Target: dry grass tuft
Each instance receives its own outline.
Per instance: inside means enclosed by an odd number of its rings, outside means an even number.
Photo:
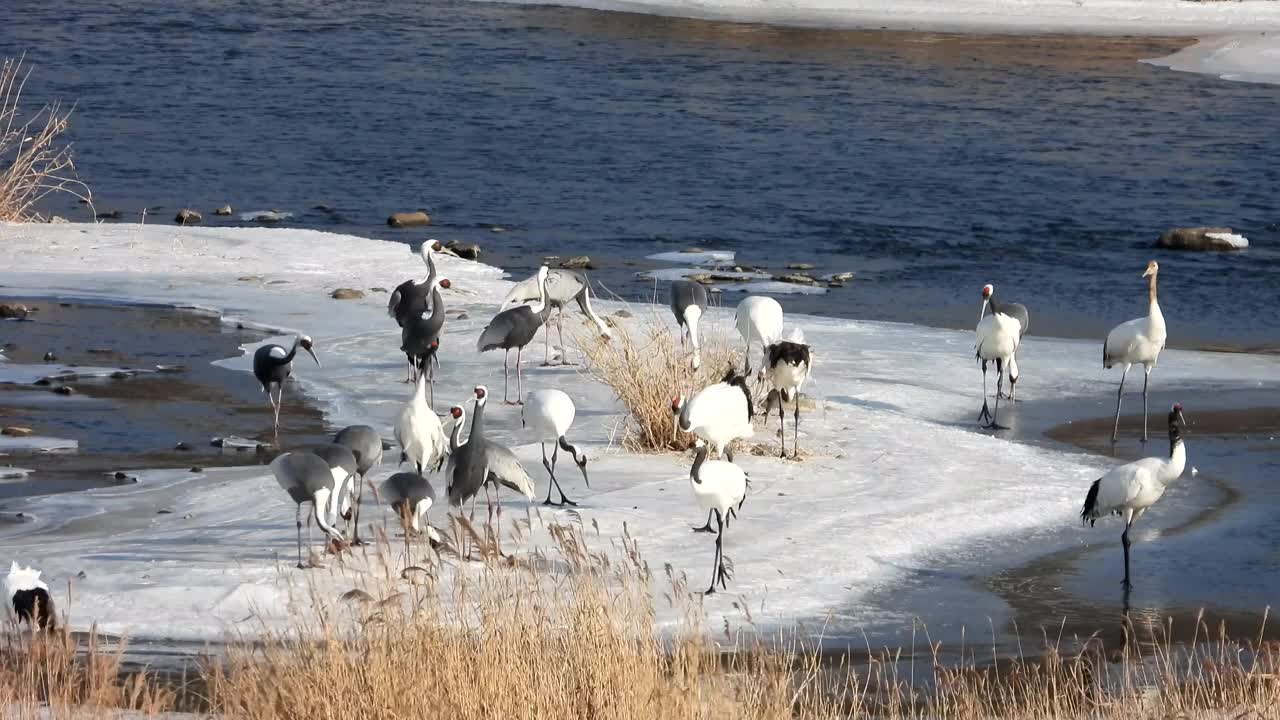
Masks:
[[[68,193],[91,204],[91,194],[87,186],[77,178],[69,142],[64,142],[63,137],[69,125],[71,110],[65,109],[56,101],[41,107],[33,113],[24,116],[19,105],[31,70],[24,66],[23,58],[9,58],[0,67],[0,221],[16,222],[43,221],[34,206],[51,193]]]
[[[691,353],[682,352],[678,332],[665,306],[650,306],[629,320],[615,324],[613,340],[603,344],[592,332],[574,330],[573,342],[586,359],[586,372],[595,380],[611,388],[629,413],[621,429],[623,447],[634,452],[682,451],[692,447],[693,438],[684,433],[674,437],[675,421],[671,409],[673,399],[719,381],[730,367],[742,368],[742,359],[735,351],[730,335],[707,316],[700,325],[702,364],[696,372],[690,368]]]

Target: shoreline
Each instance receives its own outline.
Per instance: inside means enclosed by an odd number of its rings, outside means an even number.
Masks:
[[[938,373],[926,371],[915,375],[929,379],[920,384],[913,383],[905,385],[887,386],[881,389],[874,377],[884,372],[880,367],[889,356],[877,359],[879,352],[870,354],[866,339],[875,338],[877,333],[890,332],[896,339],[899,335],[917,338],[910,343],[923,348],[942,339],[943,345],[933,350],[945,350],[947,354],[943,359],[944,367],[951,368],[953,361],[962,368],[958,374],[963,377],[963,394],[944,402],[941,407],[934,407],[935,401],[930,401],[920,409],[928,411],[928,415],[934,417],[919,428],[934,427],[930,432],[941,430],[947,433],[948,442],[958,442],[973,447],[962,452],[969,453],[979,448],[989,447],[993,439],[983,434],[972,432],[966,424],[962,432],[956,434],[950,430],[951,421],[944,419],[952,413],[951,406],[955,406],[961,410],[961,414],[966,417],[970,414],[970,399],[972,379],[970,375],[972,370],[964,360],[958,358],[963,356],[962,348],[965,336],[957,333],[947,333],[939,331],[880,323],[867,324],[854,321],[833,321],[821,318],[793,318],[805,326],[806,334],[822,346],[829,347],[836,338],[843,337],[864,338],[857,343],[861,349],[855,352],[859,356],[855,361],[858,366],[855,377],[863,377],[862,382],[852,392],[859,397],[851,398],[831,394],[851,391],[843,388],[841,379],[847,371],[840,368],[845,361],[838,355],[826,354],[823,358],[824,375],[819,376],[820,380],[815,388],[818,392],[819,402],[824,408],[823,413],[817,417],[825,418],[825,422],[812,420],[810,425],[806,425],[806,435],[812,432],[819,433],[819,444],[830,441],[821,439],[833,432],[837,432],[842,421],[860,425],[866,423],[868,418],[878,418],[879,425],[884,425],[887,421],[890,427],[904,419],[894,420],[895,415],[900,415],[904,410],[886,413],[880,406],[890,407],[886,403],[910,401],[918,404],[919,400],[911,401],[912,396],[925,392],[927,397],[934,397],[937,391],[936,382],[942,379],[933,377]],[[382,314],[381,309],[376,307],[354,312],[358,308],[371,303],[348,303],[330,300],[322,295],[315,286],[316,280],[320,279],[320,287],[325,287],[328,280],[311,275],[303,275],[290,274],[285,276],[295,279],[283,285],[254,284],[250,287],[242,283],[241,287],[252,290],[251,296],[257,297],[265,293],[269,296],[281,300],[287,297],[294,299],[277,307],[279,317],[290,317],[303,308],[310,308],[307,312],[313,313],[322,308],[333,308],[333,312],[327,312],[329,323],[328,329],[323,335],[318,331],[312,331],[317,339],[320,353],[333,358],[336,351],[340,355],[344,350],[359,347],[370,339],[365,321],[377,316],[384,325],[386,321]],[[343,382],[343,378],[353,379],[368,372],[354,368],[334,367],[326,362],[326,374],[304,370],[298,373],[309,394],[326,409],[326,414],[332,422],[340,423],[354,421],[355,417],[362,414],[367,417],[372,413],[383,416],[399,405],[404,391],[402,387],[391,387],[379,385],[375,395],[373,386],[357,384],[340,387],[334,384]],[[289,248],[278,248],[280,244],[288,245],[284,238],[311,243],[314,251],[323,254],[324,250],[314,246],[320,239],[318,234],[301,231],[279,230],[254,230],[229,233],[208,229],[195,232],[185,232],[187,246],[198,244],[202,238],[210,244],[203,252],[212,252],[215,247],[214,240],[218,238],[233,238],[237,241],[218,253],[229,252],[231,257],[236,258],[229,273],[238,273],[245,272],[243,266],[247,264],[256,267],[265,261],[259,256],[263,253],[280,252],[287,253]],[[671,480],[659,480],[656,485],[645,477],[652,478],[655,471],[659,474],[659,478],[668,473],[679,478],[681,458],[662,456],[640,458],[641,468],[631,468],[626,454],[611,454],[607,452],[607,439],[597,435],[588,444],[598,453],[605,451],[598,462],[605,463],[606,470],[612,465],[614,471],[618,473],[622,484],[613,488],[606,488],[601,498],[611,494],[629,498],[622,501],[626,508],[639,501],[641,495],[653,498],[642,502],[648,503],[661,497],[651,495],[652,490],[663,491],[665,484]],[[199,277],[199,282],[185,282],[182,293],[185,304],[207,307],[224,307],[224,322],[234,323],[245,321],[234,318],[252,318],[253,326],[266,327],[276,325],[278,319],[254,310],[254,304],[249,301],[249,295],[240,296],[239,300],[234,299],[236,290],[234,285],[229,287],[219,285],[218,274],[209,274],[210,258],[206,258],[199,263],[191,266],[203,268],[200,276],[189,276],[193,279]],[[121,297],[148,297],[157,301],[154,288],[172,287],[173,272],[182,273],[181,267],[186,265],[187,261],[179,257],[166,258],[161,261],[167,266],[176,264],[176,268],[170,270],[165,274],[136,275],[133,279],[118,278],[111,274],[109,257],[101,257],[96,265],[103,266],[105,274],[101,276],[100,286],[96,288],[92,294],[116,294]],[[617,527],[613,524],[622,519],[629,519],[636,527],[640,527],[648,547],[658,549],[655,561],[673,551],[674,545],[663,545],[663,542],[675,542],[682,546],[688,545],[687,538],[681,533],[672,534],[665,531],[659,531],[656,526],[649,526],[639,522],[635,513],[630,511],[619,513],[606,510],[609,505],[617,504],[617,501],[603,500],[604,505],[600,505],[601,499],[588,504],[589,511],[604,521],[607,528]],[[475,298],[479,287],[488,287],[500,272],[496,269],[460,261],[450,261],[446,267],[445,273],[457,278],[461,289],[456,293],[451,293],[447,302],[453,304],[469,295]],[[844,447],[847,452],[863,459],[867,464],[874,460],[880,463],[871,468],[878,474],[887,472],[900,477],[907,477],[911,473],[896,453],[890,453],[889,462],[879,462],[879,458],[884,457],[884,451],[873,446],[862,447],[866,443],[845,443]],[[788,502],[805,503],[800,486],[804,484],[803,474],[797,474],[796,469],[777,465],[766,460],[753,458],[748,461],[753,468],[761,472],[761,477],[766,478],[765,483],[772,486],[779,478],[775,477],[779,470],[785,470],[787,476],[786,483],[795,486],[785,494],[799,498]],[[1043,463],[1050,457],[1057,458],[1050,463],[1065,463],[1065,467],[1075,467],[1079,459],[1069,456],[1058,458],[1058,454],[1034,447],[1024,446],[1018,443],[1003,443],[1000,447],[1006,448],[1003,453],[1018,458],[1017,463],[1030,462],[1037,465]],[[493,373],[495,368],[500,368],[500,359],[483,356],[463,361],[465,356],[452,356],[448,358],[450,366],[461,364],[466,367],[472,367],[471,373],[481,366],[491,368],[485,373]],[[58,286],[65,284],[66,280],[46,270],[34,268],[30,271],[36,274],[26,278],[28,282],[32,281],[39,282],[44,281],[54,286],[51,291],[56,292]],[[834,458],[805,464],[805,474],[832,472],[836,466],[844,466],[845,462]],[[385,258],[393,258],[398,270],[392,270],[397,274],[401,274],[408,268],[413,267],[414,259],[407,253],[385,252]],[[371,367],[378,368],[379,373],[400,371],[399,358],[394,358],[394,353],[388,353],[386,359],[377,361]],[[1036,352],[1059,353],[1066,348],[1074,348],[1077,344],[1045,341],[1036,343]],[[974,527],[957,537],[956,541],[962,543],[972,537],[992,537],[986,533],[993,531],[998,525],[988,523],[986,529]],[[922,354],[907,356],[894,356],[893,366],[901,365],[897,360],[908,359],[909,363],[934,363],[932,351]],[[460,323],[462,330],[469,332],[468,328],[478,328],[483,322],[489,311],[477,312],[472,303],[465,306],[473,309],[473,313],[483,316]],[[119,245],[111,245],[110,239],[120,232],[101,228],[96,231],[105,235],[98,240],[97,248],[112,247],[122,249]],[[572,376],[573,371],[551,371],[542,373],[531,372],[529,375],[535,378],[541,377],[545,380],[552,380],[557,377],[564,378]],[[688,567],[693,574],[702,566],[702,553],[694,552],[689,562],[681,560],[678,564],[682,567]],[[1247,357],[1233,358],[1232,363],[1244,362],[1250,367],[1265,360],[1263,367],[1273,367],[1272,362],[1268,359],[1251,358]],[[783,614],[791,617],[791,622],[805,622],[806,617],[813,617],[808,611],[790,612],[782,609]],[[666,510],[655,508],[660,516],[681,515],[678,498],[674,498],[678,504],[674,506],[667,506]],[[168,246],[168,237],[173,231],[169,228],[159,228],[151,231]],[[521,445],[516,451],[523,458],[527,455],[536,456],[536,446]],[[903,383],[903,377],[898,370],[890,370],[889,374],[883,376],[885,381]],[[266,488],[261,491],[274,498],[277,493],[271,491],[269,478],[264,485],[260,480],[254,479],[253,486]],[[263,518],[268,522],[284,524],[269,508],[265,508]],[[206,294],[217,287],[224,287],[219,293],[230,292],[234,295],[224,296],[220,301]],[[224,366],[246,366],[246,358],[242,357],[220,364]],[[219,494],[209,497],[217,501],[213,507],[203,512],[212,512],[226,502]],[[872,573],[866,577],[875,577],[878,560],[859,572]],[[360,276],[363,271],[358,267],[353,267],[343,274],[348,277]],[[510,422],[510,418],[499,415],[499,432],[508,432],[502,425]],[[334,338],[340,339],[339,347],[329,348],[323,343]],[[847,593],[837,589],[845,583],[837,579],[837,585],[825,592],[835,591],[839,596]],[[297,278],[311,277],[306,287],[296,286]],[[272,545],[280,544],[280,537],[272,533],[263,538],[274,538],[269,541]],[[451,353],[455,353],[459,345],[456,337],[448,347]],[[232,487],[241,487],[248,478],[241,480],[228,481]],[[502,285],[494,285],[493,289],[480,293],[485,297],[496,292]],[[790,538],[776,538],[765,543],[767,545],[790,540]],[[898,549],[898,551],[913,552],[909,542]],[[250,238],[265,240],[270,237],[275,240],[266,242],[247,242]],[[678,485],[670,489],[678,496],[683,488]],[[391,335],[390,331],[381,327],[377,332],[383,335]],[[594,390],[592,402],[599,402],[601,398]],[[395,249],[388,247],[381,247],[376,251],[380,253]],[[6,283],[10,283],[14,273],[6,273]],[[604,407],[607,413],[616,412],[606,403]],[[130,633],[134,636],[149,635],[152,633],[140,633],[135,631]],[[611,312],[616,304],[607,304],[606,312]],[[767,510],[766,506],[758,505],[757,513]],[[38,228],[35,233],[57,232]],[[358,407],[351,402],[352,399],[365,403]],[[617,516],[618,520],[605,520],[611,514]],[[962,353],[956,358],[952,358],[953,350]],[[827,520],[822,520],[819,525],[826,528]],[[265,574],[259,580],[250,582],[260,582],[268,578]],[[865,472],[856,470],[854,475],[861,476]],[[772,591],[759,596],[775,596]],[[1041,508],[1041,514],[1047,509],[1053,514],[1052,508]],[[497,300],[490,300],[486,305],[490,307]],[[916,421],[909,421],[909,426],[916,427]],[[149,241],[143,238],[138,240],[144,245]],[[736,552],[742,553],[745,545],[739,547]],[[42,262],[53,260],[53,258],[38,259]],[[383,421],[375,420],[375,425],[382,425]],[[783,574],[783,582],[785,587],[787,575]],[[67,249],[54,249],[53,254]],[[947,391],[946,395],[937,397],[950,397],[951,392]],[[833,518],[843,525],[848,522]],[[746,561],[740,560],[742,567],[746,567]],[[369,246],[370,253],[374,253],[374,246]],[[83,292],[86,288],[82,283],[79,288]],[[768,571],[764,566],[756,571]],[[12,289],[7,287],[3,291],[7,293]],[[103,628],[112,632],[112,626]],[[379,241],[371,241],[383,245],[388,245]],[[1048,367],[1051,374],[1053,362]],[[848,408],[854,408],[852,416]],[[129,626],[125,625],[122,629],[129,630]],[[287,325],[292,323],[285,322],[278,325]],[[82,231],[73,228],[73,233]],[[912,415],[915,411],[910,411],[906,415]],[[805,442],[812,443],[813,437]],[[769,491],[766,486],[761,492]],[[302,261],[304,266],[308,265],[307,261]],[[946,374],[950,375],[952,371],[948,369]],[[1074,496],[1074,489],[1068,494]],[[1037,373],[1042,372],[1041,368],[1037,368]],[[519,437],[517,429],[514,437]],[[796,580],[804,580],[802,575]],[[886,439],[894,435],[885,435]],[[670,470],[665,470],[666,466],[670,466]],[[274,572],[274,568],[269,568],[270,572]],[[710,622],[714,622],[714,613]],[[606,534],[613,531],[606,529]],[[997,537],[1002,532],[995,532]],[[786,541],[783,546],[791,544]],[[861,462],[855,459],[850,462]],[[370,258],[376,262],[378,258]],[[825,597],[821,593],[817,597]],[[857,626],[856,622],[850,629]],[[489,383],[492,388],[492,378]],[[863,416],[867,419],[857,419]],[[1036,461],[1031,458],[1041,458]],[[895,382],[891,378],[898,378]],[[826,532],[819,528],[819,532]],[[1015,529],[1003,532],[1016,531]],[[245,491],[239,490],[241,494]]]

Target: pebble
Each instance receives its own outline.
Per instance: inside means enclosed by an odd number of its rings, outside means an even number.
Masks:
[[[125,379],[130,377],[130,373],[121,370],[117,370],[109,376],[113,379]]]
[[[360,299],[364,297],[364,292],[358,289],[348,288],[338,288],[331,293],[331,298],[339,300]]]
[[[855,273],[851,272],[839,272],[841,273],[836,273],[830,276],[829,280],[836,282],[844,282],[853,279]]]
[[[68,396],[74,394],[75,390],[70,386],[63,385],[55,389],[54,392],[61,395]]]
[[[27,317],[31,310],[24,305],[20,304],[11,305],[7,304],[0,304],[0,318],[15,318],[19,319]]]
[[[370,288],[370,292],[381,293],[386,293],[389,291],[384,287],[377,286]]]
[[[414,212],[399,212],[391,214],[387,220],[387,225],[391,227],[408,227],[428,225],[431,224],[431,218],[425,211],[416,211]]]
[[[189,208],[184,208],[177,213],[173,222],[183,225],[196,224],[202,222],[202,216],[199,212]]]
[[[183,442],[178,442],[174,449],[180,451],[189,451],[191,448],[187,443]]]
[[[194,473],[198,473],[203,472],[203,469],[199,466],[193,466],[190,468],[190,472]]]
[[[46,362],[53,362],[57,360],[56,355],[51,351],[47,351],[42,358]]]
[[[8,426],[0,430],[0,435],[3,435],[13,437],[26,437],[32,435],[33,431],[31,428],[16,426]]]
[[[594,266],[589,256],[584,255],[582,256],[575,256],[564,260],[560,263],[560,267],[567,269],[594,269]]]
[[[811,263],[798,262],[800,263],[790,263],[786,265],[786,269],[799,270],[813,270],[816,266]]]
[[[220,216],[228,216],[233,214],[233,209],[229,204],[225,204],[214,211],[214,214]]]

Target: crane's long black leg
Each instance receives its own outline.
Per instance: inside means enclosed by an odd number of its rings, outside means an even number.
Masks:
[[[1126,376],[1130,366],[1126,364],[1122,372],[1122,376],[1117,393],[1117,402],[1115,414],[1115,418],[1113,428],[1112,443],[1117,442],[1118,430],[1118,426],[1120,417],[1122,400],[1123,388]]]
[[[543,505],[555,505],[551,500],[552,492],[555,485],[554,472],[553,468],[546,455],[545,450],[545,442],[541,443],[542,455],[542,462],[549,475],[550,480],[548,484],[548,493],[547,497],[544,501]]]
[[[995,410],[991,420],[985,427],[995,430],[1004,430],[1009,428],[998,424],[998,412],[1001,399],[999,389],[1003,382],[1004,374],[1004,364],[1002,359],[998,358],[995,361],[997,369],[997,386],[998,390],[995,403]],[[984,374],[984,408],[985,406],[985,372]]]
[[[978,418],[980,422],[984,420],[991,422],[992,418],[989,408],[987,398],[987,360],[981,360],[981,366],[983,377],[983,406]]]
[[[1132,587],[1130,579],[1130,550],[1131,542],[1129,538],[1129,531],[1132,525],[1127,523],[1124,531],[1122,534],[1122,541],[1124,552],[1124,561],[1125,573],[1122,583],[1127,590]]]
[[[509,349],[504,349],[504,402],[509,404],[509,394],[508,390],[509,376]]]
[[[799,396],[799,392],[797,391],[794,398],[795,404],[793,422],[794,439],[793,446],[793,459],[799,459],[798,454],[799,450],[798,443],[798,430],[800,410]]]
[[[543,367],[551,366],[550,357],[550,327],[545,324],[543,328],[544,332],[544,360]]]
[[[714,532],[711,522],[713,516],[714,510],[708,512],[708,516],[706,524],[700,527],[694,527],[691,529],[695,532],[699,532],[703,533]]]
[[[578,506],[578,503],[571,500],[566,496],[562,488],[553,474],[553,479],[556,485],[556,488],[561,496],[561,505]],[[552,462],[553,471],[558,461],[558,454],[559,446],[558,442],[553,451]]]
[[[784,402],[783,394],[780,390],[777,395],[780,423],[780,433],[781,443],[780,458],[786,458],[785,445],[785,425]]]
[[[567,349],[563,337],[563,307],[557,311],[557,328],[561,351],[561,366],[570,365],[574,364],[567,359]]]
[[[297,565],[297,569],[305,569],[302,556],[302,516],[301,503],[298,503],[296,510],[297,548],[297,556],[298,560]]]
[[[352,546],[364,545],[364,543],[359,536],[359,522],[364,479],[364,475],[358,475],[357,484],[354,501],[353,525]]]
[[[1144,366],[1145,373],[1144,378],[1143,397],[1144,419],[1143,442],[1148,442],[1148,389],[1150,372],[1150,368]]]
[[[517,399],[515,404],[519,405],[523,405],[522,374],[522,347],[517,349],[517,364],[516,368],[517,374]]]
[[[717,511],[712,510],[717,520],[718,527],[715,546],[715,552],[713,568],[713,573],[709,588],[704,594],[710,595],[715,593],[715,586],[717,582],[721,577],[722,569],[722,548],[723,524]]]

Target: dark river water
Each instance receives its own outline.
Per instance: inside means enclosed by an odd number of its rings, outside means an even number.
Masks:
[[[1234,83],[1139,64],[1188,43],[1184,40],[1063,37],[1027,38],[773,28],[566,9],[464,2],[99,2],[25,1],[0,24],[0,55],[22,53],[36,69],[25,95],[30,102],[54,98],[77,103],[73,131],[80,173],[94,188],[98,212],[121,210],[129,221],[144,207],[160,208],[148,221],[168,222],[183,205],[201,209],[211,225],[213,209],[228,202],[238,211],[278,209],[295,214],[287,223],[417,243],[429,236],[477,241],[489,260],[520,274],[533,271],[543,255],[590,253],[608,290],[631,299],[652,293],[652,282],[635,277],[649,254],[692,246],[737,250],[739,262],[780,271],[787,262],[812,262],[819,272],[855,271],[855,281],[822,297],[787,297],[789,310],[971,328],[978,310],[979,288],[988,280],[1031,308],[1033,333],[1094,337],[1144,309],[1141,273],[1147,259],[1158,257],[1171,344],[1275,345],[1280,327],[1274,308],[1280,276],[1280,87]],[[1150,244],[1168,226],[1226,224],[1251,237],[1253,249],[1233,255],[1156,252]],[[437,223],[430,231],[387,229],[390,211],[427,208]],[[70,200],[47,208],[80,220],[89,214]]]

